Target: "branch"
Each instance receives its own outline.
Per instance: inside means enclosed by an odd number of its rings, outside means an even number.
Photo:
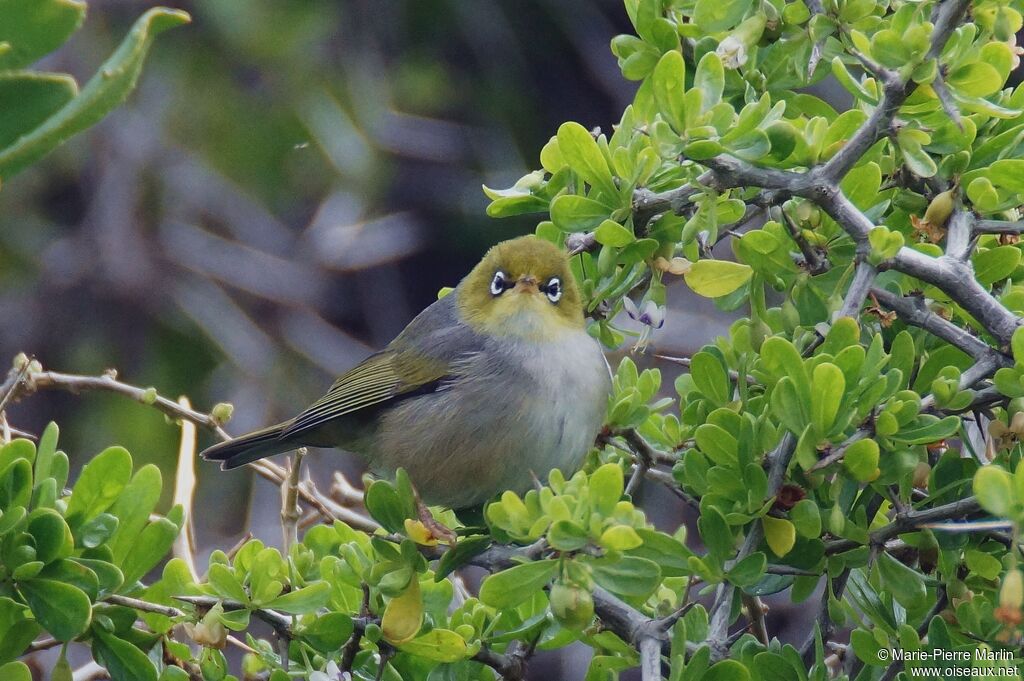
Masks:
[[[173,544],[173,555],[184,562],[193,580],[198,582],[199,576],[195,564],[195,543],[193,525],[193,501],[196,484],[195,466],[196,426],[191,420],[181,420],[181,438],[176,469],[174,492],[172,506],[179,505],[185,513],[181,531],[177,535]],[[183,397],[179,399],[180,406],[187,409],[191,407],[187,398]]]
[[[1011,360],[971,333],[936,314],[927,307],[921,296],[900,296],[875,286],[871,292],[878,302],[897,313],[906,323],[920,328],[962,350],[976,360],[990,359],[995,361],[998,366],[1012,366]]]
[[[858,317],[877,274],[877,270],[869,261],[859,256],[855,271],[853,280],[844,298],[842,306],[835,315],[835,319],[846,317]]]
[[[281,486],[282,500],[281,517],[284,553],[287,555],[291,546],[298,542],[298,522],[301,516],[301,512],[298,503],[298,490],[301,479],[301,465],[307,451],[305,447],[300,447],[293,454],[287,479]]]
[[[803,256],[807,269],[811,275],[817,275],[825,272],[830,268],[830,264],[827,259],[823,259],[818,252],[803,236],[799,227],[786,209],[781,207],[781,212],[791,237],[800,249]]]
[[[116,372],[111,371],[99,376],[85,376],[46,371],[30,371],[21,380],[13,370],[0,388],[0,395],[10,393],[13,398],[17,394],[29,395],[43,389],[68,391],[76,394],[84,391],[95,390],[115,393],[155,408],[175,420],[185,420],[212,431],[222,440],[231,439],[218,420],[211,415],[181,405],[148,389],[139,388],[116,380]],[[371,519],[339,504],[317,491],[310,481],[306,480],[299,484],[298,493],[301,500],[314,508],[328,521],[340,520],[357,529],[372,533],[381,527]],[[280,486],[288,476],[284,468],[266,459],[247,464],[262,477]]]
[[[294,636],[291,627],[291,618],[276,611],[262,608],[258,609],[252,609],[242,603],[229,599],[222,599],[210,596],[174,596],[175,600],[189,603],[202,608],[211,608],[220,603],[225,611],[249,610],[259,619],[272,627],[279,637],[290,640]]]
[[[735,589],[725,581],[719,588],[709,616],[709,627],[708,642],[711,647],[712,659],[721,659],[727,654],[726,645],[728,637],[728,629]],[[765,457],[769,465],[767,494],[769,498],[776,496],[783,484],[788,467],[796,447],[797,439],[792,433],[786,432],[775,449]],[[754,521],[732,564],[738,563],[756,550],[763,538],[763,525],[758,521]]]
[[[985,219],[974,220],[973,229],[974,234],[1005,234],[1018,235],[1024,232],[1024,221],[1004,221]]]
[[[972,496],[957,501],[923,510],[912,510],[897,514],[893,521],[869,534],[869,545],[879,546],[900,534],[917,530],[923,525],[960,518],[980,512],[981,508],[976,498]],[[859,542],[848,539],[837,539],[825,542],[825,554],[830,555],[843,552],[862,546]]]
[[[892,260],[882,264],[882,268],[892,268],[938,287],[971,315],[1004,346],[1008,346],[1013,334],[1020,322],[1019,318],[1007,309],[976,280],[970,262],[964,262],[945,256],[935,258],[903,246]]]
[[[949,219],[946,240],[946,255],[950,258],[961,261],[966,261],[970,256],[972,233],[972,216],[970,212],[958,208]]]

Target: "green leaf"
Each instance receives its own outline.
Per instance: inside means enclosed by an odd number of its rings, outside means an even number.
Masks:
[[[973,491],[979,503],[985,510],[994,515],[1007,518],[1010,514],[1016,500],[1013,490],[1012,475],[1005,470],[994,465],[988,465],[980,468],[975,474],[973,482]]]
[[[235,600],[243,604],[249,603],[249,597],[238,578],[233,573],[226,565],[219,563],[211,563],[208,572],[208,580],[210,584],[217,592],[222,597]]]
[[[621,467],[615,463],[607,463],[598,468],[591,474],[589,484],[592,504],[597,512],[605,516],[610,515],[621,498],[624,488],[624,475]]]
[[[679,51],[673,50],[663,54],[654,70],[651,79],[655,100],[661,113],[671,125],[676,132],[682,134],[686,129],[685,106],[685,62],[682,55]]]
[[[966,189],[967,196],[975,208],[982,212],[990,212],[996,209],[1001,202],[998,192],[991,181],[986,177],[976,177],[969,182]]]
[[[712,666],[700,677],[701,681],[750,681],[750,674],[746,667],[741,663],[735,660],[728,659],[719,661]]]
[[[1011,341],[1011,348],[1016,364],[1024,364],[1024,327],[1018,327],[1014,332]]]
[[[381,630],[387,640],[396,644],[400,644],[412,639],[420,629],[423,621],[424,607],[419,582],[414,577],[404,592],[388,601],[381,622]]]
[[[323,652],[334,652],[340,649],[350,636],[354,628],[352,618],[347,614],[340,612],[328,612],[316,618],[314,622],[303,627],[300,634],[303,641],[307,642],[316,649]]]
[[[19,68],[30,64],[60,47],[81,25],[86,13],[86,3],[78,0],[3,0],[0,4],[0,44],[7,43],[10,49],[0,52],[0,70]]]
[[[607,162],[591,133],[578,123],[568,121],[559,127],[557,135],[560,152],[570,167],[582,177],[585,182],[598,189],[610,199],[618,194]]]
[[[885,552],[878,554],[877,563],[882,582],[883,588],[892,595],[895,600],[908,609],[919,608],[927,598],[927,591],[923,576],[916,571],[906,566]]]
[[[635,548],[641,545],[642,541],[632,526],[624,525],[616,525],[607,529],[602,533],[598,543],[603,547],[610,550],[619,551],[627,551]]]
[[[479,595],[480,601],[499,610],[513,607],[526,600],[546,586],[554,575],[558,565],[557,561],[548,559],[521,564],[488,576],[481,585]]]
[[[705,260],[696,261],[684,276],[687,285],[696,293],[704,297],[715,298],[727,295],[735,291],[748,282],[754,272],[748,265],[722,260]]]
[[[634,556],[624,556],[617,559],[605,558],[596,559],[587,563],[591,567],[594,580],[605,589],[620,596],[635,597],[647,597],[657,588],[661,578],[661,572],[657,564],[650,560]]]
[[[559,195],[551,204],[551,218],[554,225],[563,232],[582,232],[589,231],[608,219],[610,209],[598,201],[577,195]]]
[[[796,534],[794,524],[788,520],[776,518],[769,516],[763,516],[761,520],[763,527],[766,541],[770,549],[779,557],[783,557],[791,551],[795,543]]]
[[[159,468],[152,464],[147,464],[138,470],[110,508],[110,513],[118,518],[118,525],[110,539],[108,545],[113,553],[113,562],[119,565],[123,564],[125,557],[133,548],[139,534],[146,525],[159,500],[162,487],[162,476]]]
[[[999,559],[992,555],[978,550],[967,550],[964,555],[965,559],[965,563],[971,572],[987,580],[995,580],[1002,572],[1002,564]]]
[[[25,615],[25,605],[6,597],[0,597],[0,665],[20,656],[31,642],[38,635],[40,628],[36,622]]]
[[[823,362],[814,367],[812,379],[812,391],[811,412],[812,422],[821,434],[829,433],[835,421],[845,390],[845,378],[843,372],[835,365],[827,362]]]
[[[594,238],[603,245],[620,248],[626,246],[635,240],[634,233],[622,225],[612,220],[603,220],[594,232]]]
[[[752,4],[752,0],[698,0],[694,10],[693,21],[704,33],[715,33],[727,30],[737,25],[749,10]]]
[[[690,374],[698,390],[716,406],[722,406],[731,401],[731,385],[726,369],[722,364],[718,357],[709,352],[701,352],[695,353],[691,359]]]
[[[707,52],[698,64],[694,78],[694,87],[701,92],[702,112],[706,112],[721,101],[725,81],[724,70],[721,60],[715,52]]]
[[[927,444],[948,438],[957,433],[960,427],[960,419],[955,416],[948,416],[942,419],[926,414],[922,414],[906,427],[901,428],[899,432],[892,436],[892,440],[909,444]]]
[[[398,648],[404,652],[414,656],[442,663],[449,663],[458,661],[468,657],[468,648],[465,640],[456,632],[445,629],[432,629],[430,632],[399,645]]]
[[[643,541],[642,545],[630,551],[630,555],[646,558],[656,563],[659,567],[664,577],[677,577],[690,574],[688,559],[692,553],[679,541],[672,537],[654,530],[638,528],[637,533]]]
[[[134,547],[125,558],[121,566],[124,577],[126,587],[132,586],[162,560],[166,556],[179,532],[179,527],[166,518],[160,518],[148,524],[138,537]]]
[[[155,35],[169,28],[189,22],[189,16],[185,12],[163,8],[152,8],[143,14],[135,23],[128,36],[75,98],[34,130],[0,152],[0,178],[6,180],[25,167],[44,156],[70,137],[96,123],[125,99],[134,86],[141,71],[142,64]],[[31,6],[35,0],[22,0]]]
[[[723,561],[732,555],[735,549],[735,539],[722,512],[714,506],[709,506],[703,509],[698,520],[698,529],[705,546],[709,553]]]
[[[131,475],[132,461],[130,454],[122,447],[110,447],[99,454],[85,465],[73,489],[65,514],[71,526],[76,527],[96,516],[110,507],[126,486]]]
[[[97,626],[93,628],[93,652],[98,662],[106,668],[113,681],[157,681],[157,672],[151,660],[137,647]]]
[[[879,446],[873,439],[861,439],[851,444],[846,450],[843,461],[845,467],[855,479],[861,482],[869,482],[877,478],[879,474]]]
[[[742,588],[754,584],[759,581],[764,574],[767,563],[766,555],[762,552],[758,551],[747,556],[732,567],[728,572],[729,581]]]
[[[386,529],[392,532],[404,532],[404,519],[413,517],[406,505],[392,484],[384,480],[377,480],[370,485],[365,494],[365,505],[369,514]]]
[[[292,614],[304,614],[314,612],[318,609],[325,606],[331,594],[331,585],[325,581],[320,581],[289,592],[277,597],[266,604],[266,607]]]
[[[40,625],[55,638],[60,641],[70,641],[85,632],[91,620],[92,610],[89,598],[83,591],[73,586],[58,581],[43,579],[33,579],[20,584],[19,588]]]
[[[448,550],[442,556],[435,571],[435,581],[440,581],[450,573],[487,549],[492,544],[490,536],[471,536],[459,541],[454,548]]]
[[[70,556],[74,548],[74,539],[70,529],[62,516],[52,509],[40,509],[29,515],[28,532],[35,539],[36,559],[48,564],[56,559]]]
[[[547,539],[552,548],[561,551],[575,551],[581,549],[589,543],[589,537],[585,529],[576,523],[569,520],[558,520],[552,524],[547,533]]]
[[[959,93],[971,97],[985,97],[996,92],[1002,87],[1003,79],[995,68],[989,64],[979,61],[960,66],[953,70],[947,77],[946,81],[948,85]]]
[[[912,133],[920,131],[906,128],[897,133],[897,140],[903,155],[906,166],[915,174],[923,178],[931,178],[937,171],[937,166],[932,158],[924,149],[921,142]]]
[[[25,664],[19,661],[15,661],[0,665],[0,679],[7,681],[33,681],[31,672]]]
[[[982,284],[987,286],[1007,278],[1014,272],[1021,260],[1021,251],[1017,246],[1005,245],[979,252],[972,258],[976,279]]]
[[[4,114],[0,119],[0,149],[7,147],[19,137],[35,128],[64,105],[78,93],[77,85],[72,77],[65,74],[26,72],[0,71],[0,109]]]
[[[810,499],[802,499],[789,511],[789,518],[798,534],[806,538],[816,538],[820,535],[822,527],[820,512],[816,503]]]
[[[1015,158],[1013,159],[1002,159],[994,161],[987,169],[988,176],[997,186],[1019,194],[1024,194],[1024,159]]]

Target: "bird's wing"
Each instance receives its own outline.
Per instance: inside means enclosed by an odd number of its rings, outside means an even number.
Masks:
[[[371,356],[338,378],[326,394],[293,419],[283,431],[282,437],[296,440],[336,418],[364,409],[432,390],[452,374],[453,366],[467,355],[479,351],[483,340],[458,319],[453,298],[456,294],[451,294],[422,311],[386,349]]]

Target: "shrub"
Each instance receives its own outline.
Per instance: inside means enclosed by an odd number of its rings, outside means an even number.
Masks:
[[[254,541],[212,556],[201,577],[180,546],[157,579],[145,579],[189,517],[186,507],[149,520],[160,478],[115,447],[94,458],[66,494],[67,459],[55,451],[54,427],[39,442],[13,441],[0,450],[2,678],[28,674],[16,659],[31,647],[85,642],[114,679],[230,678],[222,648],[245,630],[243,676],[324,680],[349,671],[357,678],[458,679],[520,678],[533,652],[582,642],[594,651],[585,679],[607,679],[640,665],[644,680],[894,678],[907,667],[1013,668],[1020,643],[1024,600],[1018,543],[1024,508],[1020,439],[1024,431],[1024,339],[1019,207],[1024,186],[1024,90],[1003,87],[1019,59],[1012,38],[1021,27],[1020,2],[625,0],[637,35],[617,36],[611,44],[625,78],[639,82],[636,97],[609,134],[567,122],[540,152],[540,168],[504,191],[487,188],[492,216],[545,212],[536,233],[568,248],[588,303],[593,335],[612,348],[632,337],[641,350],[665,317],[666,284],[681,276],[692,291],[745,316],[690,358],[673,358],[687,369],[664,398],[660,371],[619,363],[603,432],[584,469],[567,480],[556,473],[524,497],[505,492],[472,526],[438,511],[461,535],[453,548],[434,545],[416,515],[409,480],[376,481],[365,492],[366,518],[299,481],[300,452],[289,471],[264,461],[256,470],[284,487],[285,552]],[[115,380],[52,374],[21,359],[3,388],[5,396],[52,388],[112,390],[154,406],[174,417],[219,431],[225,409],[203,414]],[[699,543],[681,527],[670,533],[655,530],[632,501],[641,485],[664,485],[698,514]],[[794,643],[782,643],[765,619],[765,596],[808,605],[812,618]],[[843,113],[804,88],[831,75],[854,99]],[[309,506],[326,521],[298,536],[296,502]],[[490,571],[474,596],[457,575],[466,564]],[[262,639],[247,631],[255,619],[272,627]]]

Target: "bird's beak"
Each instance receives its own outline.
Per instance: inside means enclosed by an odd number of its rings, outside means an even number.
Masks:
[[[536,293],[539,291],[537,278],[532,275],[527,275],[518,279],[515,286],[515,291],[522,293]]]

